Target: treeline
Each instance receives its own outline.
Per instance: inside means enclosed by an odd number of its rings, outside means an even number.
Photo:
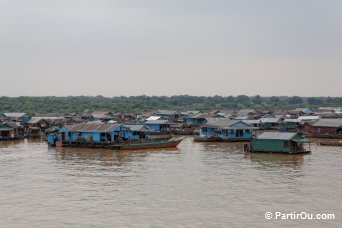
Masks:
[[[100,96],[93,97],[87,96],[80,96],[56,97],[52,96],[46,97],[0,97],[0,112],[26,112],[33,115],[50,113],[69,114],[77,112],[103,110],[117,112],[135,112],[150,111],[160,109],[178,110],[182,111],[189,110],[195,110],[206,111],[216,109],[239,109],[248,108],[260,110],[289,109],[300,107],[306,107],[313,108],[323,106],[342,106],[342,97],[301,97],[297,96],[287,97],[280,97],[276,96],[268,97],[255,96],[251,97],[244,95],[223,97],[221,96],[213,96],[209,97],[203,96],[193,96],[185,95],[166,97],[168,96],[143,96],[117,97],[112,98]]]

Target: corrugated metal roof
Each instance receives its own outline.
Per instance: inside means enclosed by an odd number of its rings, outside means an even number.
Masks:
[[[204,126],[217,127],[226,128],[230,127],[235,124],[239,122],[240,122],[251,128],[254,128],[248,124],[243,122],[239,120],[233,120],[226,118],[207,118],[205,123]]]
[[[240,120],[246,120],[250,117],[246,116],[238,116],[233,119]]]
[[[289,122],[295,123],[299,123],[302,121],[299,119],[284,119],[283,123],[284,121],[284,123]]]
[[[0,125],[1,126],[8,126],[9,128],[7,129],[11,128],[9,129],[14,129],[20,126],[20,124],[19,123],[5,122],[1,124]],[[1,128],[4,129],[6,128]]]
[[[319,116],[301,116],[299,117],[298,118],[298,119],[303,120],[318,120],[319,118]]]
[[[160,116],[151,116],[146,119],[147,121],[154,120],[158,120],[162,117]]]
[[[248,115],[252,113],[255,113],[256,111],[252,109],[242,109],[238,111],[237,114],[241,116]]]
[[[181,112],[182,115],[197,114],[201,112],[200,111],[184,111],[186,112]]]
[[[65,120],[65,118],[63,117],[32,117],[28,123],[31,124],[35,124],[42,120],[50,121],[59,120]]]
[[[123,125],[128,128],[132,131],[148,131],[149,129],[144,125]]]
[[[70,131],[85,132],[111,132],[115,130],[118,126],[118,124],[101,123],[95,122],[89,122],[87,123],[82,123],[74,125],[71,125],[65,126]]]
[[[256,138],[259,139],[264,139],[281,140],[290,140],[298,133],[281,132],[265,132],[263,133]]]
[[[146,121],[145,124],[168,124],[168,120],[148,120],[150,121]]]
[[[278,123],[280,120],[280,118],[262,118],[259,120],[263,123]]]
[[[113,119],[114,117],[110,115],[104,115],[98,114],[94,114],[91,116],[95,119]]]
[[[156,114],[159,115],[171,115],[178,114],[180,113],[176,111],[164,110],[157,110]]]
[[[3,115],[9,118],[20,118],[26,115],[26,113],[3,113]]]
[[[249,124],[258,124],[262,122],[259,120],[242,120],[242,122]]]
[[[216,114],[206,113],[200,113],[190,116],[190,118],[195,119],[202,119],[209,118],[215,115]]]
[[[318,121],[312,124],[312,126],[319,127],[342,127],[342,118],[337,118],[333,119],[321,119]]]
[[[38,121],[40,121],[44,118],[38,117],[32,117],[28,123],[31,124],[36,124],[40,122]]]

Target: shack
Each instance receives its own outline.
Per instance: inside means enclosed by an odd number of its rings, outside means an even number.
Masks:
[[[1,124],[0,125],[0,141],[3,140],[13,140],[17,139],[24,138],[24,128],[23,128],[17,123],[9,122],[5,122]]]
[[[245,144],[244,151],[248,150],[252,152],[259,152],[282,153],[287,153],[291,154],[298,153],[306,153],[310,152],[310,149],[305,149],[304,145],[311,143],[306,139],[297,133],[285,132],[264,132],[255,139],[251,141],[250,148],[248,144]],[[310,144],[309,147],[310,148]]]
[[[307,122],[300,128],[298,128],[298,132],[299,132],[309,137],[328,138],[342,138],[342,118],[336,118],[334,119],[319,119],[319,121],[313,122]]]

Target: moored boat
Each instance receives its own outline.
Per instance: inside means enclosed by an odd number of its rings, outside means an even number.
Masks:
[[[325,146],[342,146],[342,141],[328,141],[324,142],[320,142],[319,144]]]
[[[179,144],[183,139],[184,138],[176,139],[170,138],[172,139],[164,140],[145,141],[127,142],[119,143],[111,145],[111,149],[124,150],[130,150],[149,149],[168,148],[173,148],[178,146]]]

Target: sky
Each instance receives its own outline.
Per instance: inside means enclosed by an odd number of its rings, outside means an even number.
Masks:
[[[157,95],[170,96],[174,95],[227,96],[231,95],[292,96],[342,96],[342,1],[336,0],[161,0],[0,0],[0,96],[93,96],[100,95],[109,97],[118,96]]]

